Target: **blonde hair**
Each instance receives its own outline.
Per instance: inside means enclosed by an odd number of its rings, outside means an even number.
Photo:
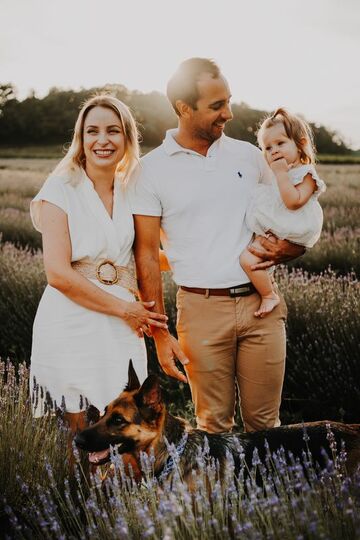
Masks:
[[[80,111],[75,124],[73,138],[69,148],[65,156],[58,164],[52,172],[50,176],[65,176],[71,184],[76,185],[80,180],[82,171],[85,167],[86,160],[83,145],[83,135],[85,119],[90,111],[96,107],[102,107],[112,110],[116,114],[120,121],[125,138],[125,150],[124,155],[118,164],[115,173],[120,174],[121,180],[125,187],[134,169],[139,162],[139,135],[135,121],[129,109],[123,102],[111,95],[103,94],[94,96],[86,101],[83,105]]]
[[[262,149],[262,139],[264,130],[279,124],[283,125],[286,134],[288,138],[294,141],[300,153],[300,162],[304,164],[315,163],[315,150],[313,134],[309,124],[299,117],[290,113],[284,108],[278,108],[273,114],[266,117],[261,124],[257,134],[257,137],[259,145]],[[301,141],[305,139],[305,143]]]

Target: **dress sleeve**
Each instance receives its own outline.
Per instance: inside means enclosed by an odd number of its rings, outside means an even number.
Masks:
[[[156,192],[156,189],[145,168],[140,164],[130,180],[128,188],[128,192],[131,209],[133,214],[152,216],[162,216],[162,208],[160,200]]]
[[[38,193],[30,203],[30,215],[35,229],[42,233],[41,214],[41,207],[42,201],[47,201],[57,206],[66,213],[68,213],[68,199],[66,195],[65,181],[63,178],[55,177],[49,177],[44,184]]]
[[[299,167],[299,173],[296,177],[294,182],[294,186],[302,182],[304,178],[307,174],[311,174],[316,184],[317,188],[314,194],[317,197],[322,193],[326,191],[326,185],[324,181],[320,178],[315,168],[312,164]],[[294,168],[294,173],[296,170]]]

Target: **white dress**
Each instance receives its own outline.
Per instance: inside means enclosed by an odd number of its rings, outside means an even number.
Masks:
[[[145,380],[147,373],[146,349],[144,343],[124,321],[117,317],[99,313],[83,307],[68,298],[56,289],[48,285],[40,301],[34,322],[31,361],[31,388],[35,381],[60,407],[64,397],[67,412],[77,412],[84,408],[86,400],[101,410],[122,391],[128,380],[128,365],[131,358],[140,381]],[[53,177],[48,179],[31,203],[31,215],[35,228],[41,232],[40,206],[42,200],[49,201],[64,210],[67,215],[72,248],[72,261],[98,262],[107,259],[120,266],[126,266],[131,259],[134,234],[133,219],[126,195],[117,177],[114,184],[113,218],[109,216],[90,179],[83,172],[80,183],[74,187],[65,178]],[[107,292],[127,301],[134,301],[133,294],[121,286],[103,284],[94,278],[93,283]],[[43,406],[40,402],[34,409],[34,416],[40,416],[43,412]]]
[[[302,182],[304,178],[307,174],[311,174],[316,183],[317,189],[310,198],[308,202],[300,208],[296,210],[291,210],[287,208],[282,200],[277,184],[275,175],[271,184],[259,184],[255,191],[253,199],[248,209],[246,216],[246,221],[248,228],[258,235],[264,235],[268,230],[281,239],[286,239],[297,244],[310,248],[316,243],[320,236],[323,222],[323,213],[320,205],[318,201],[318,196],[326,190],[325,184],[319,177],[313,165],[307,164],[289,170],[289,175],[290,179],[294,186]]]

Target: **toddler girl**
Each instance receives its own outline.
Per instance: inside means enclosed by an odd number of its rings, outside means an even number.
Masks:
[[[309,125],[300,118],[289,113],[284,108],[278,108],[273,115],[265,119],[258,132],[258,141],[268,163],[274,173],[273,181],[271,185],[259,184],[255,196],[246,216],[247,226],[256,234],[251,246],[262,249],[257,236],[272,235],[311,248],[320,236],[323,219],[322,210],[317,199],[321,192],[325,191],[325,184],[318,176],[314,167],[315,158],[312,133]],[[270,274],[267,270],[251,270],[252,265],[258,264],[262,260],[245,249],[240,256],[240,263],[261,296],[260,308],[255,312],[255,316],[262,317],[273,310],[280,301],[278,294],[274,291]]]

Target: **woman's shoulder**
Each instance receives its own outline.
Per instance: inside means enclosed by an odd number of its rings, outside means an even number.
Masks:
[[[52,187],[55,189],[61,189],[67,191],[72,191],[78,186],[83,183],[84,179],[84,171],[82,169],[74,171],[64,171],[51,173],[47,178],[42,187],[47,186]]]

